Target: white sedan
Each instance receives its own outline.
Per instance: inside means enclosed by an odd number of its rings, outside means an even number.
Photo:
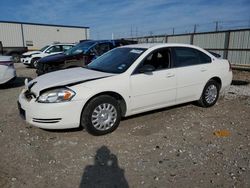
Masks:
[[[21,62],[26,65],[37,68],[37,61],[42,58],[47,56],[52,55],[58,54],[66,51],[74,46],[74,44],[66,43],[56,43],[54,44],[48,45],[44,47],[38,51],[33,51],[27,52],[22,54]]]
[[[8,82],[16,77],[16,72],[15,70],[13,61],[11,56],[1,56],[0,54],[0,84],[4,84]]]
[[[195,46],[183,44],[141,44],[125,46],[114,49],[106,53],[95,60],[85,68],[74,68],[46,74],[39,77],[25,84],[26,86],[19,96],[19,109],[21,114],[29,123],[41,128],[48,129],[60,129],[73,128],[82,126],[90,133],[96,135],[102,135],[114,131],[118,126],[122,117],[128,116],[148,111],[191,101],[197,101],[202,107],[209,107],[215,104],[219,96],[219,92],[229,86],[232,80],[232,73],[230,63],[226,60],[217,58],[207,51]]]

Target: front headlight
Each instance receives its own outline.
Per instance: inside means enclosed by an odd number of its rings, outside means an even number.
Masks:
[[[75,92],[68,88],[57,88],[52,90],[46,91],[40,95],[37,101],[43,103],[56,103],[68,101],[70,100],[75,96]]]

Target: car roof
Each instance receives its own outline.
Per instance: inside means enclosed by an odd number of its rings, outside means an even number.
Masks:
[[[186,47],[199,48],[196,46],[187,44],[177,43],[143,43],[139,44],[135,44],[123,46],[121,48],[125,47],[138,48],[142,48],[147,49],[157,47],[155,48],[162,47],[174,47],[172,46]]]
[[[53,43],[49,45],[48,46],[62,45],[75,45],[72,43]]]
[[[124,42],[131,42],[131,40],[121,39],[111,39],[109,40],[80,40],[79,44],[80,43],[89,42],[102,43],[106,43],[107,42],[111,43]]]
[[[108,42],[112,42],[115,40],[82,40],[78,43],[92,42],[95,43],[93,42],[97,43]]]

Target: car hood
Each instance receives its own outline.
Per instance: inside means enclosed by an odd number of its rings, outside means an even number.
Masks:
[[[39,95],[41,91],[47,89],[55,87],[56,87],[79,84],[88,81],[98,79],[115,75],[115,74],[110,73],[106,73],[98,71],[96,71],[84,68],[71,68],[73,69],[69,69],[48,73],[38,77],[29,82],[26,86],[28,88],[34,93],[37,95]]]
[[[56,63],[63,62],[67,60],[82,59],[84,55],[85,57],[86,55],[79,53],[81,54],[67,55],[64,53],[58,53],[60,54],[55,54],[44,57],[39,60],[39,63],[44,63],[48,64],[49,63]]]
[[[24,53],[21,55],[27,55],[40,54],[42,52],[40,51],[31,51],[29,52]]]

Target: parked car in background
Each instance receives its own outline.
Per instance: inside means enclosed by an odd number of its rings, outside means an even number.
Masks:
[[[133,41],[121,39],[122,40],[91,40],[83,41],[67,51],[63,53],[48,56],[39,60],[37,68],[37,74],[40,75],[50,72],[62,69],[70,68],[75,67],[82,67],[88,64],[94,59],[95,59],[110,50],[116,47],[135,43],[137,42]]]
[[[48,45],[43,47],[43,48],[38,51],[33,51],[27,52],[23,54],[22,55],[21,61],[22,63],[31,67],[35,67],[37,66],[37,62],[39,59],[47,56],[50,55],[61,53],[68,50],[74,46],[74,44],[66,43],[56,43],[54,44]]]
[[[14,67],[14,63],[11,56],[1,56],[0,54],[0,84],[4,84],[12,80],[16,77],[16,72]]]
[[[22,54],[28,51],[28,48],[26,47],[18,47],[14,46],[16,47],[7,46],[9,47],[3,46],[2,41],[0,41],[0,55],[11,56],[12,56],[13,60],[14,63],[18,63],[20,62],[20,58]]]
[[[230,63],[226,60],[217,58],[207,51],[193,45],[179,44],[140,44],[136,45],[130,45],[116,48],[99,57],[84,68],[75,68],[68,70],[63,70],[50,73],[40,76],[26,84],[25,88],[21,93],[19,97],[19,106],[20,112],[27,122],[35,126],[47,129],[61,129],[72,128],[82,126],[90,133],[96,135],[102,135],[113,131],[118,127],[121,117],[128,116],[148,111],[191,101],[197,101],[202,107],[210,107],[215,104],[219,96],[220,91],[224,90],[232,82],[232,73]]]

